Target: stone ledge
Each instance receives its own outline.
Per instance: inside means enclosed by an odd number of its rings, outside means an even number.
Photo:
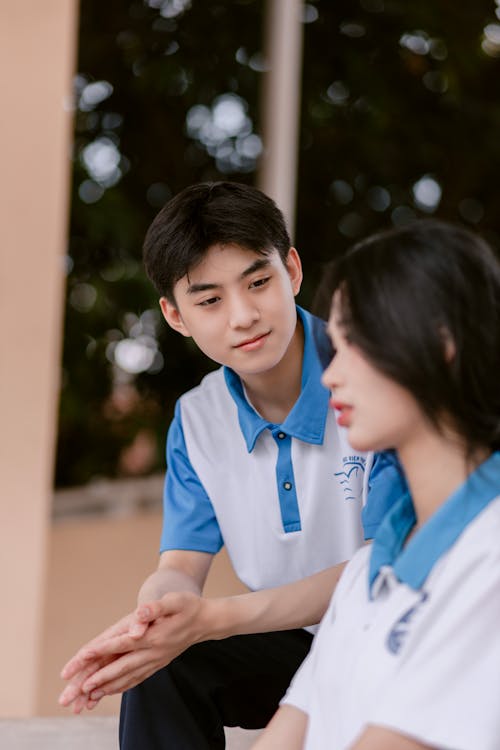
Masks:
[[[0,749],[5,750],[118,750],[118,717],[71,717],[64,718],[0,719]],[[260,731],[249,731],[236,728],[226,728],[227,750],[249,750]]]

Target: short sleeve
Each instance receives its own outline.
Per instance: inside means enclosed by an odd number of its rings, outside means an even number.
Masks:
[[[399,498],[408,491],[407,484],[395,452],[391,450],[375,453],[368,481],[368,490],[366,503],[362,510],[362,521],[365,539],[372,539],[375,535],[379,525],[388,511]]]
[[[498,750],[500,733],[500,555],[496,552],[483,561],[476,560],[473,565],[461,566],[459,560],[453,560],[456,575],[443,586],[429,591],[427,613],[413,634],[408,633],[400,656],[401,664],[383,695],[379,695],[367,717],[368,723],[387,727],[434,747],[456,750]]]
[[[313,659],[314,659],[312,650],[303,662],[294,676],[290,685],[285,695],[280,701],[280,705],[291,705],[307,714],[310,714],[309,703],[309,697],[311,693],[311,682],[314,670]]]
[[[180,402],[177,402],[174,417],[169,429],[167,440],[167,471],[164,488],[163,509],[163,525],[160,548],[161,552],[174,549],[200,551],[215,554],[222,547],[223,541],[213,506],[189,458],[183,430]]]
[[[335,627],[334,623],[337,613],[343,606],[342,600],[366,569],[366,560],[369,554],[369,549],[365,546],[357,551],[344,570],[334,591],[328,607],[321,621],[319,629],[314,638],[310,652],[296,673],[285,695],[281,701],[282,704],[290,704],[308,714],[312,712],[311,698],[314,694],[313,687],[317,679],[318,667],[322,660],[322,656],[330,649],[332,633]]]
[[[311,696],[313,692],[312,687],[317,668],[317,661],[321,656],[322,648],[328,647],[327,636],[328,636],[329,624],[334,618],[335,606],[335,592],[329,606],[321,622],[320,627],[313,640],[311,650],[295,674],[286,693],[280,702],[280,705],[285,704],[291,705],[309,715],[311,712]]]

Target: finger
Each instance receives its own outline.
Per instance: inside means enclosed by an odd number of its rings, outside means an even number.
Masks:
[[[102,635],[82,647],[64,666],[61,672],[62,679],[70,679],[78,672],[86,668],[88,661],[97,660],[99,656],[99,649],[102,645],[124,633],[126,633],[128,629],[129,618],[126,628],[121,629],[119,635],[117,631],[113,633],[109,632],[107,636]]]
[[[119,677],[104,684],[90,694],[90,699],[100,699],[106,695],[112,695],[121,693],[132,688],[141,683],[159,669],[161,665],[156,661],[145,663],[133,670],[129,671]]]
[[[97,662],[95,651],[89,651],[87,652],[83,651],[71,659],[62,669],[60,675],[62,679],[67,680],[71,679],[81,672],[87,671],[91,666],[90,661],[94,661]]]
[[[119,659],[115,660],[95,674],[90,677],[82,686],[82,691],[88,694],[92,699],[96,699],[103,688],[103,686],[121,679],[125,677],[128,673],[132,673],[146,663],[148,663],[152,660],[146,656],[144,651],[128,653]]]
[[[84,682],[93,674],[105,665],[103,661],[93,663],[80,671],[73,678],[63,690],[59,697],[59,704],[65,706],[69,705],[83,692],[81,688]]]
[[[136,609],[135,614],[136,619],[142,622],[151,622],[163,616],[168,616],[176,614],[183,610],[186,605],[188,598],[195,595],[189,595],[185,592],[171,592],[165,595],[161,599],[148,602],[141,605]]]
[[[87,645],[81,648],[73,658],[68,661],[61,671],[60,675],[62,679],[68,680],[71,679],[80,672],[83,672],[93,668],[91,662],[95,662],[96,668],[100,668],[102,665],[97,649],[99,644],[96,643],[91,647]],[[100,643],[105,643],[108,641],[105,640]]]
[[[83,683],[90,677],[112,661],[108,659],[106,660],[101,660],[93,663],[76,675],[63,690],[60,695],[58,700],[59,704],[66,707],[75,701],[80,696],[84,694],[82,687]]]
[[[140,605],[136,610],[134,614],[137,621],[145,623],[151,622],[162,613],[156,611],[161,609],[161,601],[155,601],[150,603]]]
[[[82,650],[73,661],[66,666],[61,674],[63,679],[70,679],[79,672],[84,672],[88,667],[90,662],[99,668],[113,659],[115,659],[128,652],[137,649],[138,636],[133,637],[127,632],[104,640],[99,644],[95,644],[91,651]]]
[[[138,643],[138,637],[133,638],[128,633],[123,635],[113,637],[104,642],[99,646],[94,649],[94,658],[98,661],[103,661],[107,662],[118,659],[123,655],[129,652],[134,651],[142,647]]]
[[[74,702],[72,706],[72,712],[75,714],[80,714],[85,707],[88,699],[87,696],[80,695]]]
[[[131,625],[128,632],[129,636],[135,640],[143,637],[146,632],[148,628],[150,623],[148,622],[135,621]]]
[[[78,650],[76,654],[65,664],[61,672],[62,679],[69,679],[90,659],[95,658],[95,648],[107,640],[127,632],[133,616],[129,614],[108,628],[91,640]]]

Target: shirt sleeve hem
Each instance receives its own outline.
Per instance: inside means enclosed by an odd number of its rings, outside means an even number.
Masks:
[[[223,546],[222,544],[212,544],[202,541],[185,540],[183,541],[176,540],[169,542],[162,542],[160,546],[160,554],[167,551],[179,550],[186,551],[193,551],[202,552],[210,554],[217,554]]]

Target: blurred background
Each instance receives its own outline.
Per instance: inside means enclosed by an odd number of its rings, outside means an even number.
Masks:
[[[304,265],[305,281],[299,302],[308,308],[327,262],[365,234],[426,216],[445,218],[479,231],[497,250],[500,246],[499,179],[500,151],[500,1],[392,0],[157,0],[48,0],[13,4],[0,0],[1,111],[0,122],[3,170],[0,174],[1,245],[2,383],[1,577],[4,602],[0,639],[4,683],[0,688],[0,712],[4,717],[57,713],[58,670],[79,644],[134,606],[136,588],[157,559],[165,436],[176,398],[212,368],[190,341],[173,333],[160,318],[157,297],[142,268],[141,247],[146,229],[166,200],[188,185],[203,180],[229,179],[256,185],[272,195],[283,210]],[[209,593],[239,589],[222,555],[208,586]],[[117,711],[114,698],[98,709],[104,713]]]

